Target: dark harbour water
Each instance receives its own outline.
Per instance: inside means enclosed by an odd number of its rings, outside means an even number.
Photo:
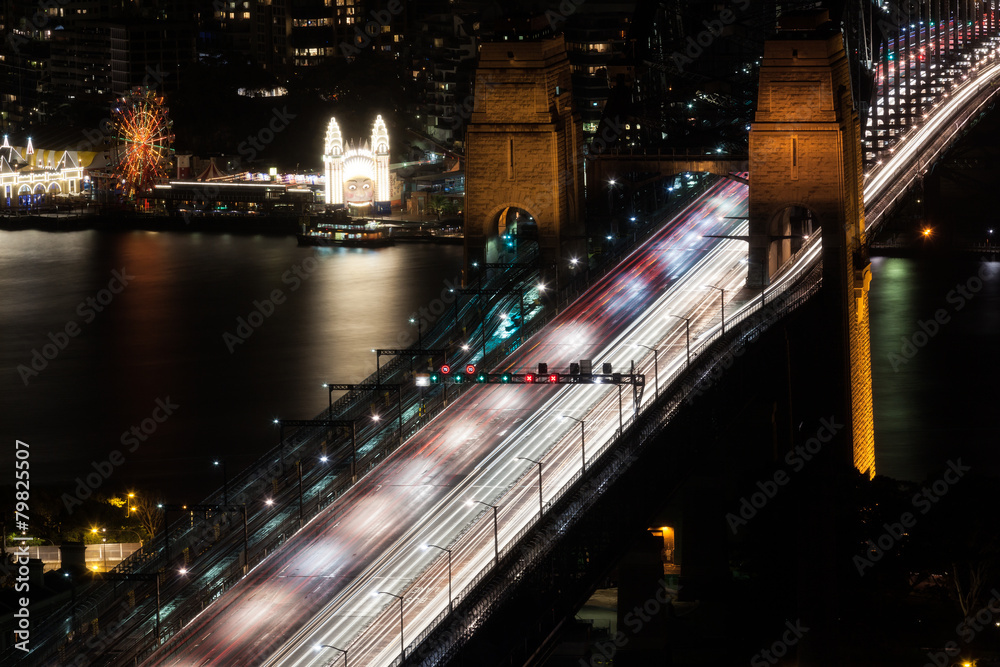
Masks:
[[[278,441],[273,418],[311,419],[328,405],[324,382],[359,382],[375,370],[372,348],[406,346],[416,337],[408,319],[419,307],[428,307],[459,275],[463,249],[454,246],[404,245],[380,250],[299,248],[292,237],[142,232],[74,232],[0,231],[0,428],[9,455],[0,457],[0,475],[13,481],[14,439],[30,443],[32,483],[67,492],[117,448],[125,461],[114,467],[104,490],[142,489],[174,501],[192,502],[222,484],[221,473],[211,465],[212,457],[225,457],[230,476]],[[28,373],[35,350],[37,375]],[[239,317],[255,327],[239,329]]]
[[[1000,377],[1000,263],[974,259],[908,258],[874,258],[871,303],[873,384],[875,407],[876,471],[895,478],[921,480],[957,456],[981,474],[1000,475],[1000,393],[997,382]]]
[[[60,233],[0,232],[0,426],[9,455],[0,457],[0,476],[13,480],[14,439],[30,443],[32,482],[66,493],[117,449],[125,461],[114,467],[105,490],[118,492],[134,487],[176,502],[193,502],[221,484],[221,474],[210,464],[214,457],[225,457],[231,475],[277,442],[273,418],[309,419],[328,403],[322,382],[359,382],[375,369],[371,348],[409,345],[416,332],[407,320],[419,307],[428,307],[459,274],[461,247],[408,244],[381,250],[299,249],[291,237],[93,231]],[[1000,265],[977,260],[874,259],[871,307],[878,472],[897,478],[920,480],[957,455],[983,473],[1000,474],[995,448],[1000,439],[996,384],[1000,371]],[[26,385],[17,366],[31,366],[33,351],[55,353],[49,333],[65,346]],[[959,306],[951,291],[981,273],[982,286]],[[919,321],[930,321],[941,308],[949,318],[932,337],[921,338]],[[256,325],[248,337],[237,328],[240,317]],[[916,343],[916,352],[907,357],[903,337]],[[129,283],[121,290],[114,271]]]

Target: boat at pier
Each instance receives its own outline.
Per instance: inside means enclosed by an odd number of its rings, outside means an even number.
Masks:
[[[305,232],[297,234],[299,246],[332,246],[355,247],[384,247],[394,245],[394,241],[387,228],[377,221],[373,220],[351,221],[321,223],[308,228]]]

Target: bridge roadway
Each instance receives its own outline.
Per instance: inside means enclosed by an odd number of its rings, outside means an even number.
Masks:
[[[582,465],[578,422],[558,419],[564,414],[586,421],[586,441],[595,447],[614,435],[618,422],[618,392],[611,386],[536,387],[485,385],[468,392],[338,502],[339,513],[322,513],[276,554],[192,622],[146,664],[165,665],[331,665],[343,658],[332,646],[349,649],[350,665],[389,665],[400,656],[400,603],[379,591],[403,596],[403,643],[409,643],[448,603],[447,558],[440,550],[421,548],[428,543],[452,548],[452,590],[458,591],[494,559],[493,510],[471,501],[499,504],[497,538],[501,547],[538,515],[537,466],[519,456],[543,461],[543,487],[547,499]],[[745,246],[739,242],[701,238],[706,234],[745,234],[745,226],[723,217],[744,215],[746,186],[729,183],[717,185],[686,209],[502,365],[504,369],[523,370],[542,360],[563,372],[569,362],[586,356],[622,369],[634,358],[649,379],[643,401],[654,398],[653,355],[636,343],[658,348],[660,376],[669,376],[685,359],[684,323],[674,315],[692,318],[692,344],[718,327],[720,293],[710,285],[726,288],[728,313],[747,306],[736,297],[745,276]],[[928,120],[896,146],[891,157],[867,174],[864,191],[871,228],[995,92],[1000,66],[993,58],[937,105]],[[819,243],[812,242],[798,254],[790,268],[769,289],[769,295],[781,290],[819,259]],[[636,409],[626,391],[623,406],[627,414]]]
[[[556,418],[563,413],[588,420],[587,439],[602,443],[618,424],[617,389],[598,386],[522,386],[482,385],[470,390],[335,504],[341,512],[321,515],[180,633],[149,663],[166,665],[255,664],[258,657],[273,653],[317,617],[333,617],[336,628],[320,642],[342,647],[394,603],[398,614],[398,602],[389,596],[371,596],[378,589],[398,594],[412,577],[410,567],[419,571],[440,560],[437,550],[423,551],[424,542],[448,546],[467,530],[492,553],[492,536],[479,528],[492,526],[491,510],[467,500],[495,502],[534,465],[515,457],[540,458],[556,443],[555,452],[570,451],[560,460],[548,455],[544,478],[555,488],[565,471],[575,472],[582,463],[578,423]],[[657,336],[633,330],[638,316],[660,300],[669,287],[686,304],[675,311],[710,320],[717,316],[719,292],[701,284],[723,284],[734,295],[743,280],[739,243],[700,238],[702,234],[740,233],[742,224],[723,218],[745,213],[732,202],[745,199],[746,185],[719,183],[592,289],[514,356],[507,367],[524,369],[544,360],[554,370],[565,372],[570,362],[584,357],[613,362],[618,370],[647,352],[637,347],[609,359],[602,351],[624,336],[651,345],[670,332],[675,348],[684,349],[684,322],[660,320]],[[499,514],[500,538],[516,533],[538,508],[536,494],[526,517],[520,517],[523,503],[505,503]],[[463,567],[463,552],[456,551],[453,571],[455,589],[481,565],[476,557]],[[315,654],[310,640],[301,660],[287,656],[273,659],[272,664],[321,664],[328,656]],[[414,632],[420,629],[415,617],[424,615],[420,598],[414,598],[407,612]],[[366,660],[360,646],[351,648],[351,664],[379,664],[379,659]],[[698,270],[726,256],[724,269]],[[398,615],[396,632],[387,642],[398,649]],[[631,398],[626,392],[624,408],[630,409]]]

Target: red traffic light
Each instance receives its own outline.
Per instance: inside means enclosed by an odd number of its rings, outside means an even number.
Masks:
[[[448,374],[451,372],[451,368],[449,365],[445,364],[440,367],[440,372],[443,374]]]
[[[524,382],[527,383],[534,383],[535,381],[535,375],[530,373],[526,373],[524,377]]]
[[[471,364],[468,364],[465,369],[467,374],[472,375],[476,374],[476,369],[475,365]]]
[[[551,383],[558,383],[559,381],[559,375],[557,374],[550,374],[548,377],[548,382]]]

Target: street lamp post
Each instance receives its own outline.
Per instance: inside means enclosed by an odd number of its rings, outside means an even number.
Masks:
[[[324,648],[330,648],[342,652],[344,655],[344,667],[348,667],[347,649],[342,649],[332,645],[322,644],[318,644],[314,647],[316,651],[320,651]]]
[[[542,471],[543,462],[526,457],[517,457],[517,459],[526,460],[534,464],[538,465],[538,474],[539,503],[540,519],[543,514],[543,502]]]
[[[721,304],[721,334],[724,336],[725,332],[724,295],[725,291],[724,288],[712,285],[708,285],[709,288],[716,289],[720,291]]]
[[[623,417],[622,394],[622,385],[620,384],[616,386],[618,386],[618,393],[619,415],[620,421],[619,436],[623,435]]]
[[[648,346],[643,344],[636,343],[633,345],[647,349],[652,351],[654,356],[654,368],[655,390],[655,395],[658,399],[658,348]]]
[[[228,479],[226,469],[226,465],[224,460],[216,460],[212,463],[216,466],[221,466],[223,474],[224,481],[223,494],[223,505],[228,505]]]
[[[478,503],[486,506],[492,508],[493,512],[495,556],[496,564],[499,564],[498,532],[498,527],[497,514],[498,506],[478,500],[473,500],[472,503]]]
[[[609,226],[609,233],[613,228],[613,204],[612,199],[613,193],[613,189],[617,184],[613,178],[608,181],[608,204]]]
[[[562,415],[561,419],[569,419],[578,422],[581,426],[581,442],[582,464],[582,470],[585,471],[586,467],[585,438],[585,420],[579,419],[566,415]]]
[[[299,527],[301,528],[304,524],[303,495],[302,472],[301,460],[297,460],[296,464],[298,483],[299,517]]]
[[[131,492],[127,494],[126,505],[126,518],[129,518],[132,509],[131,504],[135,494]]]
[[[425,544],[424,548],[435,548],[444,551],[448,554],[448,587],[449,609],[449,613],[453,612],[452,591],[452,572],[451,565],[452,553],[451,549],[432,544]]]
[[[248,531],[247,509],[245,504],[241,504],[241,508],[243,528],[243,537],[244,557],[243,572],[244,576],[248,573],[249,569]]]
[[[671,315],[671,316],[685,321],[686,329],[686,344],[687,360],[686,365],[689,366],[690,364],[690,318],[675,315]]]
[[[405,658],[405,650],[403,628],[403,608],[404,598],[405,597],[388,592],[378,591],[374,595],[382,594],[389,595],[400,600],[400,631],[401,653],[401,665]]]

